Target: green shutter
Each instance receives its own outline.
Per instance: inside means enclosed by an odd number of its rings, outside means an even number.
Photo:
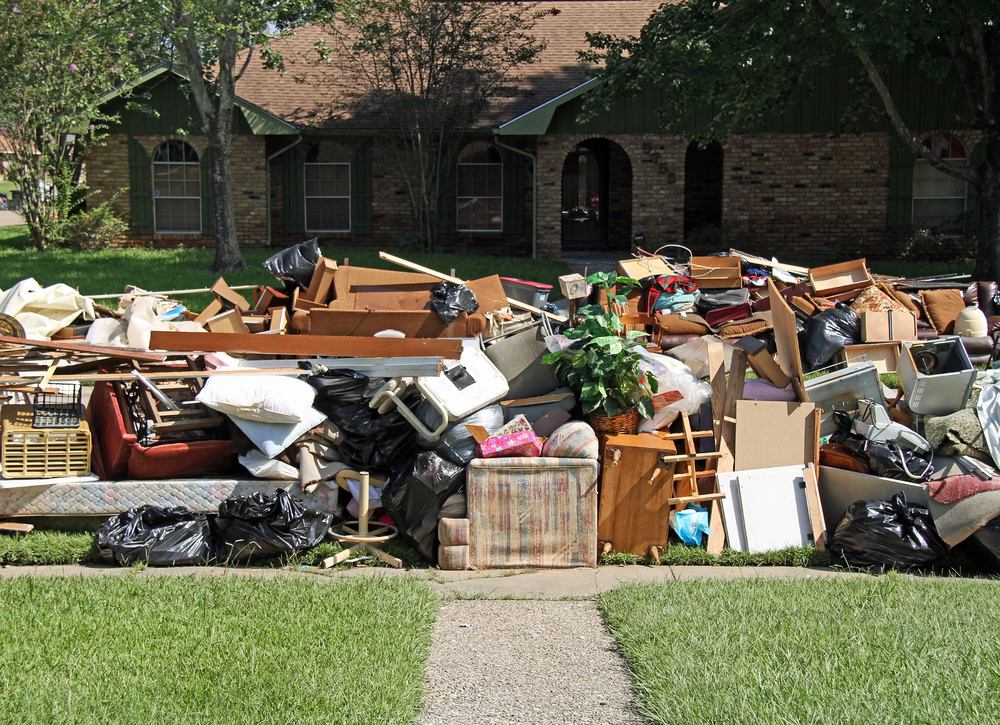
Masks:
[[[150,159],[140,143],[134,138],[130,137],[128,141],[129,177],[131,232],[135,234],[152,234],[154,230],[153,221],[152,180],[152,172]]]
[[[440,232],[444,234],[457,234],[457,165],[455,161],[451,161],[446,168],[442,177],[442,185],[439,194]]]
[[[304,188],[304,167],[303,158],[296,148],[291,148],[282,155],[283,229],[285,233],[305,233]]]
[[[212,157],[210,148],[206,148],[200,159],[201,208],[202,230],[202,235],[215,235],[215,214],[214,191],[211,175],[211,161]]]
[[[966,237],[974,237],[979,233],[980,223],[979,192],[974,185],[968,184],[969,197],[967,207]],[[980,166],[985,159],[986,153],[986,142],[982,140],[973,151],[970,158],[970,166],[974,169]]]
[[[889,186],[888,201],[888,227],[893,228],[906,228],[911,226],[912,218],[913,173],[914,155],[894,133],[891,140],[890,147]]]
[[[370,140],[358,146],[351,169],[351,230],[354,235],[369,235],[373,233],[372,222],[372,145]]]
[[[504,168],[503,231],[507,234],[524,234],[525,200],[525,176],[526,158],[520,154],[509,152]]]

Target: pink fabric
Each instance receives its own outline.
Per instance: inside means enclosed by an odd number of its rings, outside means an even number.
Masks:
[[[783,389],[779,389],[767,380],[756,378],[752,378],[745,381],[743,398],[747,400],[776,401],[781,401],[794,402],[796,398],[794,391],[790,387]]]
[[[929,494],[937,503],[948,505],[956,503],[970,496],[987,491],[1000,490],[1000,478],[995,477],[986,482],[974,475],[967,474],[947,477],[943,479],[929,482],[925,484]]]

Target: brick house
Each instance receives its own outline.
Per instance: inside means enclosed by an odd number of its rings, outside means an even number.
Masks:
[[[816,260],[859,254],[870,257],[894,255],[901,236],[914,225],[950,222],[956,250],[975,232],[976,200],[963,183],[942,175],[905,150],[885,121],[866,121],[856,134],[835,136],[854,70],[848,58],[826,69],[756,129],[701,148],[681,139],[683,129],[661,132],[655,112],[661,96],[656,88],[583,122],[577,120],[584,96],[599,80],[589,80],[576,55],[589,28],[619,34],[636,34],[660,0],[570,0],[543,4],[560,12],[540,20],[535,32],[548,42],[539,62],[525,69],[520,80],[521,97],[493,105],[460,153],[452,182],[441,198],[442,247],[554,258],[573,250],[628,250],[635,235],[644,235],[646,249],[701,238],[702,247],[721,241],[703,230],[723,225],[731,240],[755,240],[785,258]],[[318,235],[325,246],[391,246],[405,240],[411,228],[409,201],[392,147],[373,116],[330,111],[337,94],[336,68],[309,62],[311,48],[325,33],[320,26],[308,26],[278,43],[289,71],[284,75],[253,63],[237,84],[238,106],[232,159],[238,236],[241,246],[286,246]],[[163,246],[212,244],[213,211],[206,147],[196,109],[171,68],[164,65],[147,72],[138,84],[155,115],[132,110],[117,93],[108,94],[104,109],[120,116],[105,145],[88,150],[87,179],[99,202],[128,187],[115,201],[115,211],[130,222],[129,243]],[[937,87],[913,82],[912,68],[896,67],[889,75],[907,122],[944,156],[976,163],[981,152],[976,134],[953,129],[963,103],[953,84]]]

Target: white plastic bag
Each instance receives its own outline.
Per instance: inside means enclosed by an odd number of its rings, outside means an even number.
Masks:
[[[644,358],[640,363],[640,370],[655,378],[658,384],[658,392],[653,397],[653,406],[656,414],[652,420],[642,419],[638,432],[651,432],[669,427],[680,413],[692,414],[698,412],[702,404],[711,399],[711,386],[697,379],[687,365],[664,355],[649,352],[639,346],[634,349]],[[683,395],[680,400],[669,403],[667,394],[675,391]]]
[[[253,448],[247,455],[238,457],[238,461],[256,478],[283,480],[299,480],[299,471],[292,466],[281,461],[270,459],[262,452]]]

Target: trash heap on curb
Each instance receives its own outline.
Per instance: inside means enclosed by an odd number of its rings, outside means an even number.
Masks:
[[[496,276],[466,281],[382,253],[406,272],[338,266],[311,239],[264,262],[281,284],[253,289],[253,303],[220,279],[211,289],[213,301],[197,315],[165,293],[128,288],[113,311],[67,287],[24,280],[0,297],[2,468],[0,517],[113,514],[98,532],[98,545],[109,562],[176,565],[275,557],[336,539],[345,547],[323,566],[377,557],[395,567],[403,564],[381,545],[401,536],[426,560],[445,569],[591,566],[613,551],[658,558],[670,538],[720,554],[724,547],[757,553],[799,545],[824,548],[853,566],[932,566],[958,545],[986,570],[1000,565],[1000,371],[994,370],[997,285],[953,276],[908,280],[871,275],[864,260],[808,269],[733,251],[706,257],[639,254],[620,262],[617,272],[560,277],[560,306],[547,302],[548,285]],[[94,386],[84,407],[80,384]],[[884,383],[894,372],[898,390]]]

